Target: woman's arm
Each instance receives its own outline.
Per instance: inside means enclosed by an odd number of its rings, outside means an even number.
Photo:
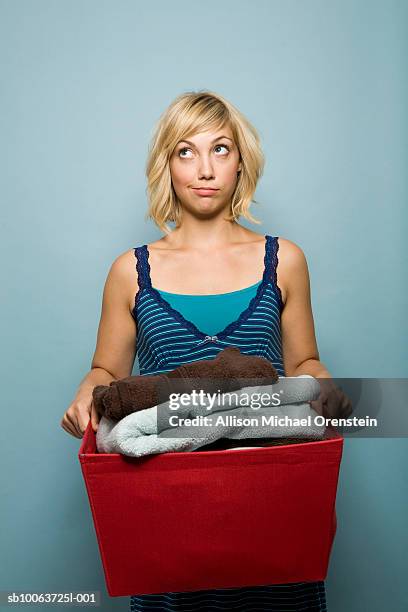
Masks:
[[[88,391],[92,391],[93,388],[98,385],[109,385],[111,381],[116,379],[113,375],[103,368],[97,367],[93,367],[85,376],[81,382],[79,386],[76,394],[77,396],[83,393],[88,393]]]
[[[311,304],[310,281],[306,259],[301,249],[291,241],[279,238],[279,273],[284,282],[286,299],[281,318],[282,343],[285,372],[287,376],[297,376],[301,374],[309,374],[321,378],[331,378],[330,374],[320,360],[317,345]]]
[[[279,238],[279,271],[278,284],[281,277],[285,288],[286,301],[281,316],[282,345],[285,370],[286,376],[298,376],[302,374],[309,374],[318,379],[321,387],[321,393],[318,399],[310,403],[318,413],[326,417],[349,416],[352,411],[352,405],[350,400],[334,382],[331,375],[320,359],[316,341],[311,302],[309,273],[306,259],[301,249],[291,241]]]
[[[92,369],[102,369],[110,375],[112,380],[123,378],[131,375],[136,353],[136,325],[130,311],[130,304],[138,290],[136,272],[134,263],[135,259],[133,253],[126,252],[118,257],[113,263],[106,280],[103,295],[101,315],[98,329],[96,347],[91,365]],[[129,256],[133,257],[130,261]]]
[[[76,437],[82,437],[90,418],[95,431],[99,418],[92,402],[92,391],[96,385],[107,385],[114,380],[124,378],[131,375],[136,353],[136,326],[135,321],[131,314],[130,306],[138,290],[133,251],[128,251],[117,258],[113,263],[110,269],[104,286],[101,315],[98,329],[96,347],[90,370],[80,383],[74,399],[62,418],[61,425],[67,432]]]

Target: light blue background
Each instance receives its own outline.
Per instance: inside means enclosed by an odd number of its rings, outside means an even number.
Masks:
[[[309,263],[315,324],[321,359],[335,377],[407,377],[406,289],[407,181],[407,4],[405,0],[214,1],[204,3],[79,0],[0,1],[1,84],[2,304],[2,494],[1,513],[3,566],[0,588],[43,591],[101,590],[104,603],[100,610],[128,610],[128,598],[108,598],[87,497],[77,456],[80,441],[64,433],[59,423],[93,357],[104,281],[112,261],[125,250],[161,237],[159,229],[144,220],[146,205],[144,166],[152,128],[165,107],[181,92],[209,88],[224,95],[246,114],[260,131],[267,162],[252,211],[264,225],[243,224],[259,232],[283,236],[299,244]],[[337,500],[338,528],[326,586],[329,612],[401,612],[408,609],[407,577],[407,440],[346,440]]]

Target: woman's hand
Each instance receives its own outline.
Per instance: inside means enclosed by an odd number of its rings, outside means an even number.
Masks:
[[[92,424],[92,429],[96,432],[98,428],[99,418],[93,403],[92,392],[89,392],[78,394],[65,413],[61,421],[61,427],[70,434],[78,438],[82,438],[91,418]]]
[[[317,378],[321,387],[321,393],[317,399],[309,402],[311,406],[318,414],[323,416],[326,418],[346,418],[350,416],[353,411],[352,402],[348,397],[334,382],[332,378]]]

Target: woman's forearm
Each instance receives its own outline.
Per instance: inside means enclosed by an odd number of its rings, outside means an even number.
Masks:
[[[98,385],[108,385],[114,380],[118,380],[111,374],[102,368],[96,367],[89,371],[81,382],[79,386],[76,394],[77,396],[83,393],[91,393],[94,387]]]
[[[329,372],[321,361],[314,359],[310,359],[305,361],[297,367],[295,371],[291,376],[298,376],[302,374],[308,374],[317,378],[333,378]]]

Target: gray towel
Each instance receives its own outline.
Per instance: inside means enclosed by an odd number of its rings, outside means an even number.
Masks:
[[[159,405],[130,414],[119,421],[113,421],[103,416],[99,423],[96,438],[97,450],[102,453],[119,453],[135,457],[166,452],[178,452],[193,451],[220,438],[236,439],[289,437],[322,439],[326,426],[314,424],[313,417],[317,415],[308,402],[315,400],[320,394],[320,384],[314,377],[306,375],[295,377],[280,377],[276,384],[245,387],[233,392],[221,394],[216,402],[205,396],[198,406],[190,404],[181,406],[174,412],[168,409],[170,400]],[[184,418],[192,418],[209,414],[214,425],[209,427],[199,427],[192,425],[180,425],[174,429],[169,426],[168,419],[169,414]],[[253,398],[259,398],[259,394],[279,394],[280,404],[263,406],[255,410],[251,407],[243,408],[242,398],[249,397],[249,406],[254,406]],[[263,418],[282,417],[286,415],[292,420],[309,418],[311,422],[305,426],[298,425],[278,426],[261,424]],[[257,418],[259,424],[250,426],[233,424],[237,418]],[[216,423],[220,416],[229,423]],[[166,415],[164,422],[161,415]]]

